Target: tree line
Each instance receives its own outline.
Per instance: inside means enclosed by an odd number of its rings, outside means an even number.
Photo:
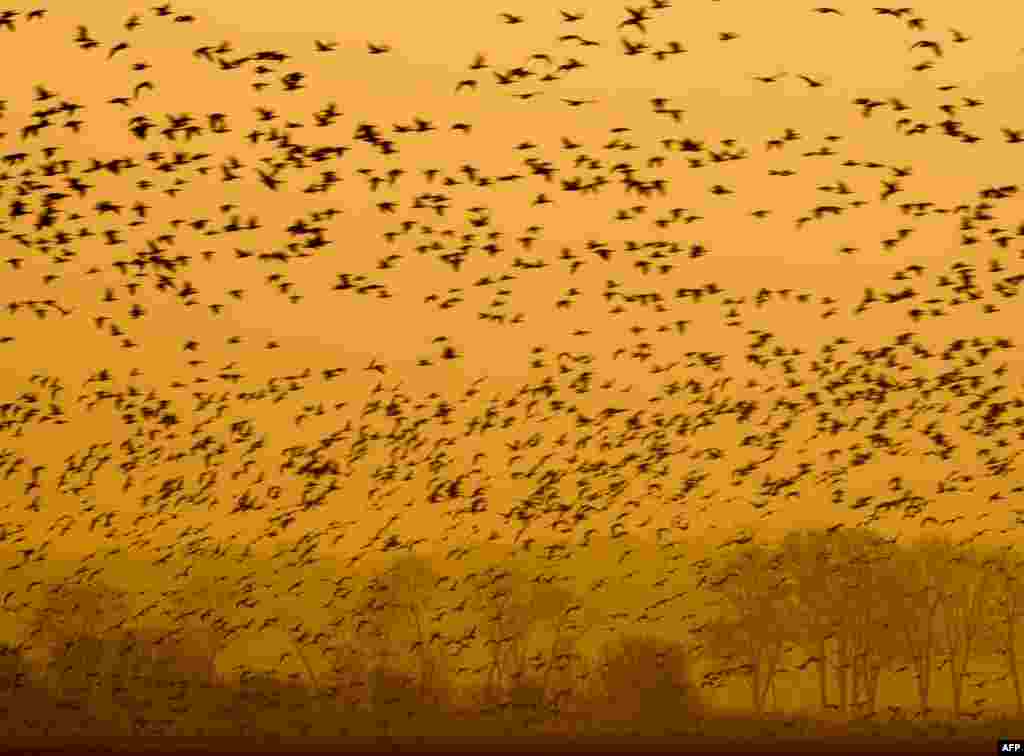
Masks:
[[[1011,548],[982,546],[935,536],[910,545],[861,529],[792,531],[775,544],[742,544],[717,558],[693,563],[693,576],[714,611],[699,623],[680,622],[676,638],[646,632],[635,619],[599,608],[555,578],[496,564],[454,578],[441,575],[428,559],[406,556],[364,577],[338,576],[327,624],[313,627],[297,613],[245,617],[253,591],[235,580],[198,578],[145,603],[104,583],[68,581],[43,585],[18,637],[10,639],[0,655],[0,672],[8,706],[17,706],[25,690],[78,712],[107,712],[109,722],[162,721],[175,723],[220,721],[256,728],[269,720],[253,716],[261,707],[302,712],[306,729],[332,725],[343,711],[372,728],[407,726],[430,711],[438,722],[492,721],[513,729],[573,727],[584,723],[655,730],[714,717],[716,691],[737,679],[747,688],[752,715],[763,718],[770,710],[770,692],[792,674],[809,675],[817,688],[819,709],[852,718],[877,715],[879,692],[887,679],[906,672],[914,676],[917,710],[928,713],[937,684],[951,690],[954,718],[978,716],[981,662],[997,661],[1004,672],[998,681],[1011,685],[1019,716],[1024,716],[1017,637],[1023,610],[1020,561]],[[264,668],[242,664],[228,671],[219,662],[230,645],[272,628],[288,639],[279,664]],[[665,604],[664,614],[682,613],[678,606]]]

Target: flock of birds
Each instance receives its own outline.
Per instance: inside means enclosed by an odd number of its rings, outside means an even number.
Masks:
[[[1021,283],[1024,221],[1009,219],[1018,185],[983,185],[950,205],[930,200],[912,165],[855,156],[856,136],[809,136],[782,125],[757,144],[691,132],[685,94],[654,96],[633,125],[611,125],[601,143],[562,135],[555,149],[522,137],[509,142],[507,155],[416,165],[403,156],[435,138],[465,138],[464,156],[492,124],[419,116],[392,126],[328,100],[310,114],[295,112],[289,99],[317,92],[317,67],[345,50],[337,41],[310,38],[306,49],[257,49],[240,40],[204,40],[201,17],[165,4],[125,16],[121,27],[100,29],[46,8],[0,12],[0,36],[49,32],[74,55],[105,59],[120,90],[97,99],[35,83],[23,124],[3,101],[0,242],[7,325],[0,325],[0,363],[15,381],[27,366],[25,330],[35,329],[49,345],[114,344],[126,369],[91,364],[82,383],[42,363],[0,402],[0,475],[11,493],[0,512],[9,584],[2,606],[15,612],[35,606],[45,585],[30,572],[63,544],[97,543],[68,580],[95,580],[113,554],[149,560],[182,581],[198,555],[255,559],[257,544],[293,541],[280,592],[301,595],[303,570],[368,531],[343,562],[351,569],[369,555],[433,547],[455,564],[482,542],[526,550],[556,568],[600,536],[626,544],[614,567],[628,570],[629,536],[650,535],[674,573],[684,537],[728,531],[721,548],[757,540],[757,523],[809,504],[836,529],[901,520],[936,529],[992,517],[961,538],[1008,537],[1018,524],[1016,466],[1024,430],[1013,328]],[[760,165],[780,197],[814,196],[786,223],[796,236],[821,226],[892,216],[897,227],[877,240],[890,272],[863,282],[861,296],[702,279],[701,266],[730,251],[711,247],[703,232],[742,204],[751,224],[774,224],[777,211],[745,195],[737,165]],[[614,28],[589,27],[588,11],[496,12],[499,32],[552,20],[561,27],[550,46],[502,63],[481,52],[441,85],[453,106],[492,94],[543,104],[555,97],[572,117],[600,124],[604,98],[573,95],[572,81],[605,51],[666,66],[690,54],[688,41],[659,39],[671,1],[626,8]],[[449,334],[426,337],[413,371],[391,365],[385,352],[358,363],[329,347],[329,364],[266,364],[263,350],[288,351],[287,340],[181,333],[175,322],[207,317],[215,335],[272,300],[322,315],[337,305],[384,324],[400,306],[453,324]],[[1011,124],[990,128],[977,116],[988,103],[953,83],[940,83],[934,112],[898,97],[859,95],[848,103],[857,125],[889,118],[895,139],[932,139],[936,149],[968,149],[980,142],[1005,144],[1011,166],[1024,130]],[[147,61],[139,37],[147,30],[180,44],[183,55],[214,77],[228,77],[252,106],[242,112],[164,113],[159,61]],[[519,385],[471,372],[442,372],[441,389],[417,391],[414,376],[473,362],[459,330],[486,328],[495,342],[538,323],[545,337],[524,355],[529,379]],[[816,8],[823,23],[865,13],[905,28],[914,76],[936,75],[975,38],[959,30],[940,31],[911,8]],[[603,200],[621,204],[568,244],[545,239],[547,224]],[[958,252],[900,265],[897,255],[938,225],[951,227]],[[117,119],[122,154],[111,159],[87,154],[90,114]],[[268,628],[259,597],[241,587],[236,632]],[[377,245],[355,248],[345,240],[346,222],[356,216],[380,229]],[[810,90],[828,89],[826,76],[780,72],[750,78],[767,88],[792,75]],[[367,41],[360,76],[399,51],[397,44]],[[668,613],[679,596],[663,574],[652,590],[666,593],[642,614]],[[823,167],[842,176],[808,190],[799,177]],[[799,331],[822,320],[831,337],[808,347]],[[227,197],[240,187],[260,193],[261,213]],[[271,219],[279,198],[302,203],[303,216]],[[78,432],[90,441],[59,460],[51,450]],[[192,197],[222,199],[190,216],[184,209]],[[609,226],[630,229],[622,243],[598,238]],[[178,362],[169,376],[151,365],[170,352]],[[873,251],[843,242],[839,260]],[[664,134],[653,142],[638,136],[651,122]],[[725,29],[717,41],[728,46],[744,36]],[[507,194],[517,212],[498,211]],[[510,155],[516,166],[489,169]],[[423,274],[410,283],[403,267]]]

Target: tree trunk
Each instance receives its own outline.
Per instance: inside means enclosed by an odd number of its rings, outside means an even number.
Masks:
[[[848,674],[847,660],[848,656],[847,651],[847,640],[844,634],[840,639],[838,646],[836,657],[836,677],[838,689],[839,701],[839,710],[845,715],[848,710]]]
[[[867,683],[866,697],[868,702],[868,712],[873,712],[876,710],[880,676],[883,664],[880,663],[870,665]]]
[[[780,644],[775,648],[761,652],[759,656],[753,660],[753,672],[752,677],[756,711],[759,716],[764,713],[768,695],[777,670],[782,648]]]
[[[1010,672],[1013,684],[1018,717],[1024,716],[1024,696],[1022,696],[1022,690],[1018,664],[1015,652],[1011,651],[1008,654],[1008,662],[1010,666]]]
[[[419,666],[418,685],[421,699],[433,684],[433,666],[428,660],[428,652],[421,614],[418,607],[411,604],[406,607],[412,620],[412,624],[416,632],[416,640],[418,644],[418,658]]]
[[[823,638],[819,642],[817,649],[819,660],[817,664],[818,670],[818,678],[821,710],[826,712],[828,704],[828,689],[827,660],[826,651],[827,639]]]
[[[917,675],[917,685],[920,707],[923,714],[928,708],[930,685],[930,657],[918,655],[914,658]]]
[[[859,715],[859,707],[861,703],[862,678],[863,670],[863,657],[856,652],[852,657],[850,674],[851,690],[849,699],[853,707]]]
[[[1007,641],[1006,656],[1013,685],[1018,717],[1024,716],[1024,694],[1022,694],[1022,688],[1020,672],[1016,650],[1015,635],[1015,612],[1011,611],[1008,616]]]
[[[559,653],[560,643],[562,630],[565,622],[560,620],[556,625],[554,638],[550,646],[549,655],[541,684],[544,692],[545,700],[547,699],[551,678],[552,669],[554,664],[556,653]]]
[[[751,674],[751,686],[753,702],[753,706],[756,714],[759,718],[763,713],[763,698],[761,694],[761,672],[759,660],[755,660]]]
[[[931,656],[929,643],[928,650],[917,648],[913,642],[910,629],[904,626],[903,630],[906,640],[906,644],[911,656],[911,662],[915,672],[915,683],[919,699],[919,703],[922,713],[928,708],[928,702],[930,686]]]
[[[963,673],[964,669],[958,664],[955,655],[949,661],[953,702],[953,715],[955,719],[959,719],[961,712],[962,697]]]

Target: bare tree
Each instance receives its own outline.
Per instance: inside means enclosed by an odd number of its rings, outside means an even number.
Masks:
[[[397,665],[397,659],[405,658],[409,651],[410,641],[402,613],[389,597],[392,587],[381,575],[375,574],[369,576],[358,590],[354,589],[353,606],[338,616],[331,626],[337,628],[340,634],[335,639],[335,644],[347,645],[359,651],[359,663],[355,665],[349,663],[347,667],[350,675],[358,668],[364,677],[353,681],[351,685],[369,690],[369,673],[376,667],[387,665],[393,667]]]
[[[866,714],[874,713],[877,709],[877,701],[881,676],[884,671],[893,669],[901,654],[901,648],[898,637],[887,627],[889,605],[878,600],[878,596],[883,595],[888,588],[883,571],[877,567],[885,561],[879,560],[872,570],[862,578],[859,588],[859,598],[853,619],[855,624],[858,650],[855,654],[852,679],[858,682],[851,691],[851,701]]]
[[[329,652],[334,658],[333,673],[351,701],[360,700],[371,706],[380,696],[372,692],[381,685],[393,689],[397,680],[412,681],[412,690],[420,702],[440,703],[450,678],[449,660],[445,650],[446,637],[438,620],[444,598],[438,586],[439,576],[429,560],[413,555],[401,557],[384,568],[365,577],[361,586],[345,590],[353,595],[348,608],[334,606],[335,618],[329,625],[333,630]],[[365,692],[363,696],[353,695],[358,691]]]
[[[878,682],[882,668],[891,660],[890,650],[882,641],[881,625],[884,618],[884,606],[876,599],[882,587],[882,568],[892,555],[892,548],[876,533],[860,527],[831,534],[827,563],[830,576],[832,635],[835,639],[834,668],[839,698],[839,710],[846,715],[854,707],[860,710],[872,708],[877,695]]]
[[[1024,716],[1024,688],[1020,666],[1019,642],[1024,638],[1020,625],[1024,619],[1024,582],[1021,577],[1024,562],[1011,556],[1008,551],[1003,551],[988,561],[985,567],[993,575],[992,600],[989,604],[989,626],[993,632],[997,653],[1005,658],[1008,674],[1012,682],[1018,717]]]
[[[532,642],[539,633],[547,629],[553,636],[551,648],[567,648],[571,638],[579,639],[581,626],[570,620],[567,610],[577,602],[572,592],[562,586],[547,581],[541,576],[533,576],[521,571],[510,571],[493,568],[483,572],[474,582],[473,604],[475,609],[484,616],[481,622],[485,648],[491,658],[486,694],[492,698],[527,677],[529,662],[527,658]],[[549,670],[553,654],[545,662],[538,658],[536,663]],[[544,684],[551,679],[547,675]]]
[[[834,635],[837,624],[837,609],[833,596],[833,574],[828,567],[828,536],[824,531],[803,530],[787,533],[780,545],[783,569],[793,584],[794,590],[789,596],[791,610],[796,618],[794,640],[808,652],[808,658],[812,659],[817,672],[820,707],[825,710],[829,703],[828,697],[829,641]]]
[[[586,672],[585,660],[580,650],[580,644],[584,637],[597,623],[604,616],[603,612],[578,602],[567,604],[561,612],[550,620],[552,639],[547,652],[542,683],[545,699],[560,709],[576,691],[580,676]],[[565,596],[568,600],[573,595],[566,592]]]
[[[778,571],[768,548],[761,546],[751,546],[741,551],[727,563],[725,576],[708,583],[711,589],[723,598],[722,614],[706,624],[703,632],[708,650],[719,660],[733,662],[728,672],[744,676],[749,682],[753,707],[759,716],[763,712],[772,683],[780,668],[786,643],[794,635],[794,616],[788,611],[792,586]]]
[[[882,626],[899,638],[900,654],[910,665],[914,673],[919,705],[922,712],[928,711],[932,676],[938,650],[938,613],[943,596],[942,591],[945,580],[944,549],[940,546],[923,545],[898,550],[886,564],[883,586],[887,589],[878,596],[879,603],[883,605],[885,620]]]
[[[963,548],[958,549],[949,544],[944,544],[947,557],[956,567],[948,571],[940,605],[939,644],[946,658],[950,673],[954,717],[961,715],[964,685],[969,673],[968,669],[984,626],[993,583],[991,571],[982,569],[977,553]]]
[[[388,602],[387,610],[391,615],[390,626],[403,625],[405,640],[412,640],[405,652],[417,660],[417,685],[421,701],[433,697],[445,681],[448,672],[445,655],[440,651],[443,634],[433,628],[431,613],[436,610],[439,598],[436,586],[439,576],[428,560],[411,554],[396,561],[386,573],[386,584],[388,589],[384,594]]]

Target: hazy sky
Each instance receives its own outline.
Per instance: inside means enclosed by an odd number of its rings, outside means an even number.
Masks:
[[[59,244],[29,250],[11,237],[40,239],[56,229],[33,230],[34,215],[8,218],[3,258],[23,258],[19,269],[4,263],[0,296],[6,302],[53,299],[72,313],[63,318],[51,307],[43,319],[24,306],[0,321],[3,387],[14,400],[34,372],[63,377],[68,425],[26,424],[23,435],[3,443],[17,453],[50,463],[48,486],[74,450],[133,432],[75,401],[83,380],[102,366],[116,371],[123,391],[133,366],[143,371],[136,383],[190,405],[193,391],[250,391],[269,376],[347,365],[350,372],[323,387],[316,371],[304,389],[278,405],[234,402],[224,419],[251,418],[272,435],[261,462],[269,479],[282,461],[278,450],[307,442],[352,419],[378,380],[421,402],[431,390],[456,400],[474,379],[486,375],[480,394],[461,413],[499,392],[506,399],[555,364],[554,354],[591,354],[594,384],[615,378],[613,390],[573,399],[597,412],[609,403],[643,405],[639,393],[701,372],[687,369],[687,351],[728,353],[737,399],[744,380],[763,373],[742,356],[756,328],[806,352],[795,360],[803,375],[822,344],[844,335],[852,344],[877,347],[912,329],[934,351],[957,337],[1013,335],[1020,307],[988,289],[981,301],[946,307],[950,314],[911,324],[907,302],[854,311],[866,287],[880,293],[914,285],[921,299],[951,295],[934,285],[953,263],[972,258],[984,277],[991,257],[1013,276],[1019,243],[998,248],[992,226],[1013,235],[1021,217],[1015,197],[995,201],[992,218],[977,221],[978,245],[963,246],[960,213],[908,212],[900,204],[931,202],[931,209],[979,203],[979,190],[1014,184],[1024,149],[1000,130],[1024,128],[1018,100],[1019,25],[1005,14],[969,12],[961,3],[918,3],[904,16],[876,14],[868,5],[837,2],[839,13],[816,13],[808,3],[681,2],[649,13],[646,30],[618,27],[628,12],[616,4],[563,8],[585,17],[564,22],[557,7],[525,0],[514,7],[485,3],[210,3],[159,17],[149,8],[113,1],[88,6],[53,3],[42,20],[17,18],[15,32],[0,32],[6,89],[4,153],[29,153],[6,171],[4,202],[22,198],[38,211],[43,191],[67,191],[60,228],[89,227],[97,236],[69,243],[76,256],[55,264]],[[695,531],[757,523],[764,532],[811,520],[855,522],[846,503],[829,504],[830,484],[851,496],[884,495],[887,480],[898,474],[934,496],[938,479],[978,471],[974,446],[961,459],[875,458],[845,484],[809,483],[801,500],[781,501],[764,521],[748,487],[732,489],[726,472],[704,512],[693,502],[683,514]],[[362,467],[345,485],[346,508],[316,513],[301,522],[357,517],[371,534],[396,510],[402,514],[402,534],[433,533],[442,522],[421,492],[399,491],[368,517],[360,508],[373,484]],[[456,440],[452,475],[474,468],[474,454],[487,453],[479,475],[497,499],[514,496],[506,445],[511,436]],[[286,152],[245,136],[253,129],[289,131],[292,142],[349,149],[322,163],[282,166],[278,191],[269,191],[256,173]],[[190,282],[199,291],[187,307],[173,290],[156,291],[157,270],[133,279],[114,266],[154,244],[166,254],[192,258],[172,275],[178,289]],[[840,443],[808,431],[785,431],[772,477],[790,474],[799,459],[824,472],[828,450]],[[677,459],[668,480],[714,465],[701,447],[718,447],[739,466],[744,434],[728,421]],[[258,258],[297,239],[284,230],[300,218],[323,227],[331,243],[287,264]],[[37,137],[18,138],[31,113],[63,99],[83,105],[79,135],[61,113]],[[997,490],[1007,492],[1009,478],[945,493],[932,510],[940,519]],[[249,60],[226,70],[195,52],[227,41],[226,62],[268,49],[292,56],[283,62]],[[221,534],[265,527],[266,515],[227,518],[220,509],[185,516],[215,523]],[[528,420],[510,431],[527,439],[533,431],[545,434],[538,456],[559,433],[577,433],[571,419],[532,426]],[[204,132],[190,139],[162,136],[167,114],[191,113]],[[349,401],[348,410],[312,419],[298,429],[293,419],[303,403]],[[615,164],[629,163],[641,182],[665,179],[667,192],[627,193]],[[389,298],[332,289],[340,272],[385,286]],[[661,292],[664,306],[604,299],[609,280],[629,294]],[[41,149],[75,162],[68,174],[39,178]],[[131,510],[134,492],[119,493],[118,456],[99,490]],[[83,171],[92,159],[130,158],[140,166],[115,174]],[[398,149],[393,155],[355,137],[359,124],[373,124]],[[146,153],[207,155],[164,173]],[[476,186],[459,169],[472,165],[484,177],[521,174],[519,181]],[[724,291],[698,305],[673,296],[715,282]],[[597,194],[562,191],[560,181],[608,180]],[[262,228],[206,235],[236,214]],[[753,303],[758,289],[793,289],[789,302]],[[18,193],[19,171],[31,167],[36,179],[54,187]],[[211,377],[234,361],[247,378],[234,387]],[[976,144],[942,134],[941,120],[958,120]],[[332,102],[341,114],[333,124],[319,129],[312,115]],[[303,193],[325,170],[340,181],[326,193]],[[1003,382],[1018,388],[1015,348],[991,359],[1011,363]],[[915,361],[910,372],[931,375],[949,366],[937,358]],[[440,193],[445,214],[415,206],[417,195]],[[133,115],[155,124],[143,142],[128,130]],[[493,75],[524,66],[534,73],[507,86]],[[679,252],[653,259],[644,242],[678,244]],[[42,527],[57,517],[57,504],[44,513],[16,514]],[[280,77],[301,70],[304,89],[283,92]],[[150,205],[145,224],[128,226],[133,203]],[[427,119],[435,130],[395,133],[395,126]],[[705,149],[684,153],[662,140],[698,140]],[[210,133],[208,113],[225,113],[227,133]],[[530,369],[531,348],[544,345],[547,369]],[[654,111],[652,97],[681,110],[680,121]],[[523,160],[546,161],[556,171],[548,182]],[[624,56],[621,38],[649,45],[642,55]],[[680,514],[680,506],[664,503],[651,527]],[[66,185],[72,175],[92,186],[81,200]],[[642,341],[655,355],[644,363],[627,356]],[[391,366],[385,377],[363,370],[372,357]],[[92,50],[75,41],[79,23],[98,44]],[[108,316],[124,333],[96,329],[94,317]],[[920,263],[927,271],[898,282],[893,274]],[[442,257],[468,245],[457,272]],[[607,262],[586,248],[602,240],[613,253]],[[243,487],[223,470],[224,498]],[[493,256],[483,249],[488,231],[501,231]],[[103,231],[119,227],[123,244],[104,244]],[[120,214],[94,211],[98,201],[123,204]],[[234,157],[239,180],[223,182],[224,168]],[[545,261],[546,268],[519,270],[513,260]],[[585,264],[570,273],[571,260],[559,259],[566,247]],[[444,335],[459,357],[440,360]],[[574,58],[583,66],[540,79]],[[654,57],[676,40],[687,52]],[[684,335],[656,328],[688,320]],[[881,103],[865,118],[858,97]],[[479,519],[482,538],[502,521]],[[370,56],[366,44],[389,45],[390,52]],[[340,210],[332,219],[311,220],[317,210]],[[679,361],[669,372],[651,375],[650,367]],[[871,404],[840,409],[853,419]],[[173,14],[195,14],[194,23],[175,23]],[[482,319],[479,312],[501,313],[505,323]],[[132,31],[123,24],[135,12],[142,24]],[[505,24],[502,13],[522,15],[523,23]],[[462,301],[440,308],[455,287]],[[57,95],[35,101],[39,84]],[[882,200],[886,180],[901,191]],[[633,395],[615,394],[619,386],[637,384]],[[489,67],[470,71],[478,52]],[[196,219],[210,219],[204,231],[188,227]],[[10,479],[19,496],[25,471]],[[474,286],[483,277],[516,279]],[[985,314],[982,305],[998,301],[1000,311]]]

